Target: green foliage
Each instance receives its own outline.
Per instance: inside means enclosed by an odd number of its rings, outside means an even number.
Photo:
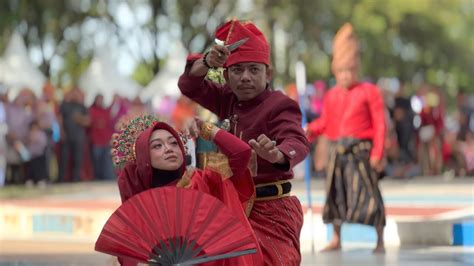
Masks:
[[[140,63],[136,68],[132,76],[132,78],[140,84],[140,85],[145,86],[153,79],[154,75],[155,75],[150,66],[145,63]]]
[[[209,70],[206,77],[206,78],[216,83],[223,84],[227,83],[226,82],[223,74],[224,70],[223,68],[213,68]]]
[[[298,60],[303,60],[307,67],[308,81],[331,78],[331,52],[332,37],[344,22],[352,23],[362,43],[362,74],[376,79],[383,76],[396,76],[410,83],[415,75],[421,75],[426,81],[443,88],[449,97],[453,97],[461,85],[474,94],[474,2],[470,0],[348,0],[341,1],[327,0],[301,0],[297,1],[279,0],[255,0],[251,9],[244,12],[239,11],[236,1],[202,0],[163,1],[147,0],[140,1],[126,0],[77,1],[73,0],[9,0],[0,2],[0,53],[4,49],[13,31],[19,31],[24,37],[29,48],[41,51],[42,56],[40,69],[58,85],[73,84],[87,67],[93,55],[93,39],[82,36],[82,27],[92,19],[96,20],[98,27],[109,27],[109,37],[116,36],[124,44],[129,32],[122,32],[118,17],[110,10],[119,3],[125,3],[132,11],[144,5],[149,7],[150,13],[149,19],[132,30],[138,30],[148,37],[143,39],[143,43],[155,48],[168,46],[167,39],[160,36],[178,33],[189,52],[202,52],[213,43],[213,32],[217,25],[232,17],[253,20],[265,33],[273,51],[278,46],[284,49],[272,54],[272,62],[282,60],[275,75],[278,82],[283,84],[294,81],[294,63]],[[152,54],[133,52],[136,65],[132,77],[145,86],[159,70],[167,55],[158,53],[156,48]],[[209,72],[208,78],[220,83],[225,82],[221,70]],[[284,42],[273,35],[275,27],[284,31]],[[62,60],[60,69],[51,69],[53,58]],[[48,42],[53,44],[53,51],[49,53],[44,50]]]

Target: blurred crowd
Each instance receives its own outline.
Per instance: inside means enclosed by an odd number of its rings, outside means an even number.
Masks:
[[[388,126],[385,149],[386,159],[385,175],[396,178],[409,178],[417,176],[431,176],[445,174],[452,176],[459,176],[474,175],[474,95],[469,95],[462,89],[458,90],[456,98],[455,107],[448,111],[445,92],[440,88],[427,84],[422,84],[416,88],[414,93],[409,94],[405,88],[414,84],[403,84],[394,78],[383,78],[376,83],[382,91],[384,98],[387,124]],[[306,116],[309,122],[319,117],[321,114],[324,97],[328,87],[324,81],[319,80],[307,86],[305,96]],[[317,141],[313,153],[313,161],[316,174],[323,175],[327,161],[328,140],[321,136]],[[296,95],[296,89],[289,85],[286,89],[290,95]]]
[[[89,107],[84,103],[85,96],[82,90],[78,88],[72,88],[59,97],[59,92],[48,82],[43,88],[42,93],[39,97],[27,88],[21,90],[13,99],[9,100],[9,90],[5,87],[0,87],[0,186],[12,184],[19,184],[44,186],[49,183],[75,182],[89,180],[115,180],[116,172],[111,157],[111,145],[112,135],[121,128],[124,121],[136,116],[146,114],[157,114],[161,120],[171,122],[179,127],[187,117],[193,117],[195,113],[195,104],[183,97],[176,100],[170,97],[164,97],[157,108],[153,108],[150,103],[143,103],[139,97],[128,99],[116,95],[110,105],[105,105],[103,95],[96,95],[93,103]]]
[[[8,88],[0,87],[0,186],[11,184],[20,184],[44,186],[49,183],[74,182],[85,180],[115,180],[116,174],[110,154],[110,145],[113,133],[119,130],[124,121],[141,114],[155,114],[163,121],[173,124],[179,129],[187,118],[200,114],[204,119],[209,119],[204,110],[184,96],[178,97],[165,96],[157,103],[150,102],[145,103],[138,98],[128,99],[116,95],[110,105],[105,105],[103,95],[97,95],[90,107],[85,104],[83,91],[78,88],[72,88],[58,97],[59,93],[50,83],[46,83],[43,88],[42,95],[38,96],[28,89],[21,90],[11,101],[8,97]],[[395,178],[409,178],[422,175],[438,175],[448,173],[453,176],[474,175],[474,97],[461,90],[457,93],[455,108],[449,113],[443,90],[425,83],[416,89],[414,94],[408,95],[405,88],[407,84],[400,84],[396,79],[382,79],[377,83],[383,92],[386,108],[386,116],[388,127],[386,139],[386,175]],[[329,86],[323,81],[319,80],[307,86],[303,99],[308,123],[321,115],[324,98]],[[322,136],[315,143],[312,150],[314,174],[323,176],[327,162],[328,140]],[[299,101],[295,85],[288,85],[284,90],[289,96]]]

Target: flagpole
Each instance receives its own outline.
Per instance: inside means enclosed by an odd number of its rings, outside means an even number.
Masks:
[[[310,227],[309,225],[311,236],[311,251],[314,256],[315,252],[315,247],[313,229],[313,211],[312,206],[311,183],[311,171],[310,154],[308,154],[304,160],[304,179],[306,188],[307,200],[307,211],[309,215],[310,221]],[[306,100],[304,98],[306,87],[306,75],[305,66],[302,61],[298,61],[295,66],[296,76],[296,85],[299,97],[299,104],[302,115],[302,127],[305,128],[307,124],[307,119],[305,109],[305,104]]]

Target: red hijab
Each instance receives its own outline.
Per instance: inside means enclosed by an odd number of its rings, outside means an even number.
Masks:
[[[178,132],[169,125],[163,122],[156,122],[153,126],[147,129],[140,134],[135,142],[135,147],[136,160],[132,162],[128,162],[120,173],[118,180],[118,184],[122,202],[124,202],[129,198],[136,194],[151,188],[151,185],[153,173],[153,169],[151,165],[151,161],[149,149],[149,142],[151,135],[155,130],[162,129],[171,133],[177,140],[184,159],[185,155],[185,149]],[[186,166],[185,165],[185,159],[180,167],[181,173],[184,174]]]

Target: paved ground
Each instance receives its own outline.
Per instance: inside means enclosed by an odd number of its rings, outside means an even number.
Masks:
[[[347,247],[342,252],[330,253],[318,253],[312,256],[309,254],[303,257],[302,265],[320,265],[335,266],[339,265],[344,266],[354,265],[367,266],[389,266],[393,265],[408,266],[443,266],[466,265],[474,265],[474,249],[467,249],[452,247],[415,247],[399,249],[388,249],[386,254],[382,255],[372,255],[370,247],[365,248],[361,247]]]
[[[455,266],[474,265],[474,248],[469,249],[456,247],[415,247],[399,249],[396,248],[388,249],[386,254],[382,255],[373,255],[369,246],[353,245],[344,248],[341,252],[308,254],[303,254],[303,258],[302,265],[341,266],[351,266],[355,265],[366,266],[390,266],[394,265],[407,266]],[[4,244],[9,246],[10,252],[3,252],[0,258],[0,266],[68,266],[90,265],[91,266],[99,265],[109,266],[116,265],[115,258],[105,255],[91,252],[92,246],[88,244],[44,243],[10,242]],[[17,252],[12,252],[13,249],[17,249]],[[24,251],[19,254],[20,249]]]
[[[474,180],[470,178],[450,180],[439,178],[419,178],[415,180],[383,180],[381,185],[389,216],[398,219],[430,219],[474,206]],[[302,265],[414,265],[439,265],[443,266],[458,265],[474,265],[474,248],[423,246],[396,248],[389,248],[385,255],[371,255],[372,244],[357,244],[351,243],[344,245],[343,251],[332,253],[304,253]],[[0,266],[11,265],[114,265],[115,259],[108,256],[93,252],[93,243],[29,242],[0,241]],[[116,185],[112,183],[100,183],[91,182],[79,184],[57,186],[53,189],[48,188],[42,192],[35,191],[34,198],[24,194],[21,199],[2,196],[0,204],[12,204],[17,207],[72,208],[91,210],[105,208],[113,209],[119,205],[119,197]],[[324,200],[324,182],[320,180],[312,183],[313,212],[319,213]],[[303,181],[294,181],[293,193],[299,197],[305,207],[307,204],[307,196]],[[322,243],[318,243],[317,248],[321,247]],[[304,250],[310,250],[303,246]]]

